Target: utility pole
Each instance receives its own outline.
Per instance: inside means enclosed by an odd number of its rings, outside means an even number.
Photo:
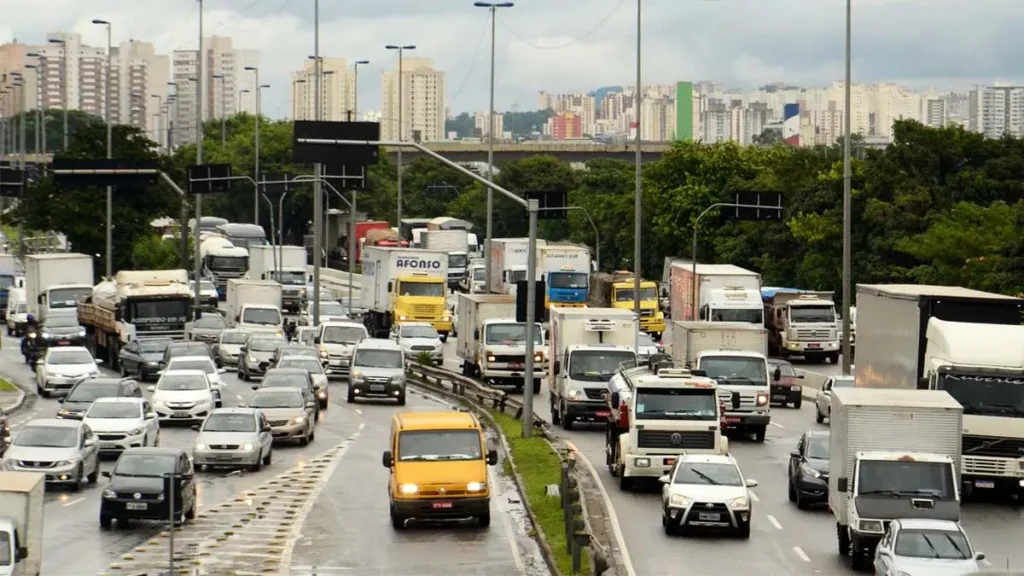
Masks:
[[[203,0],[198,0],[198,44],[199,48],[197,62],[197,134],[196,162],[198,166],[203,164],[203,147],[204,133],[203,126],[205,93],[203,89],[205,77],[204,61],[205,61],[203,30]],[[194,306],[197,310],[201,303],[201,269],[200,246],[200,222],[202,215],[202,194],[196,194],[195,198],[194,253],[193,259],[195,300]]]
[[[851,0],[846,0],[845,60],[844,115],[843,188],[843,278],[842,296],[843,322],[842,365],[843,375],[849,375],[851,367],[850,346],[850,322],[852,278],[851,221],[851,191],[852,185],[851,156],[851,57],[852,17]]]
[[[637,327],[634,337],[635,352],[639,352],[640,344],[640,332],[639,323],[641,315],[640,292],[642,267],[641,266],[642,175],[641,168],[642,164],[641,111],[643,96],[642,92],[641,59],[641,0],[637,0],[636,71],[636,93],[634,99],[635,121],[636,125],[635,144],[635,170],[634,233],[634,310],[637,320]]]
[[[403,63],[404,51],[409,50],[415,50],[416,45],[386,45],[386,50],[398,50],[398,109],[397,113],[398,123],[398,142],[404,142],[404,134],[403,111],[404,106],[403,87]],[[397,175],[397,216],[396,226],[400,227],[402,216],[402,204],[403,182],[402,174],[403,170],[402,147],[399,146],[397,152],[397,165],[396,169]]]
[[[254,168],[254,182],[259,182],[260,131],[260,99],[261,93],[259,79],[259,71],[258,67],[246,66],[244,70],[254,72],[255,76],[255,94],[256,110],[255,119]],[[259,224],[259,188],[257,183],[254,192],[254,224]]]
[[[112,159],[112,119],[110,115],[111,104],[110,95],[112,68],[112,25],[108,20],[94,19],[92,23],[106,27],[108,39],[107,48],[107,60],[104,105],[107,145],[107,158]],[[112,186],[107,185],[106,190],[106,251],[105,264],[106,278],[110,280],[113,276],[112,257]]]
[[[322,166],[317,162],[314,166],[314,204],[313,208],[314,242],[313,253],[314,273],[313,326],[319,326],[320,322],[320,294],[321,252],[323,244],[322,230],[323,218],[322,209],[323,195],[321,178],[322,172]],[[314,74],[315,94],[314,98],[315,112],[314,119],[320,122],[322,117],[321,104],[321,68],[322,64],[319,48],[319,0],[314,0]]]

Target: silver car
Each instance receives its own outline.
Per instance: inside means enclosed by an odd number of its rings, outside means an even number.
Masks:
[[[237,367],[239,360],[239,356],[249,334],[248,332],[240,330],[224,330],[220,335],[217,342],[213,344],[212,351],[215,361],[218,367]]]
[[[826,418],[830,418],[831,400],[832,392],[833,388],[852,387],[856,386],[853,375],[839,375],[828,377],[817,394],[815,400],[816,422],[822,424]]]
[[[221,408],[213,411],[202,424],[192,427],[199,432],[193,447],[193,461],[195,466],[244,466],[254,471],[260,470],[263,465],[270,465],[272,458],[272,430],[269,422],[263,413],[253,408]]]
[[[257,409],[264,414],[271,427],[272,436],[275,441],[298,441],[303,447],[315,438],[314,406],[308,403],[301,390],[296,388],[269,387],[256,390],[247,407]]]
[[[221,333],[227,329],[227,324],[224,318],[215,313],[207,313],[200,318],[186,324],[186,331],[188,340],[205,342],[211,345],[218,342]]]
[[[300,356],[284,356],[277,363],[276,368],[296,368],[308,371],[313,382],[318,402],[319,402],[321,409],[327,409],[329,401],[328,382],[328,377],[320,361],[316,357]]]
[[[350,404],[360,397],[378,398],[382,399],[391,398],[397,400],[398,405],[404,405],[406,400],[405,358],[402,348],[390,339],[370,339],[362,340],[355,348],[352,361],[347,400]]]
[[[77,420],[49,418],[32,420],[23,426],[4,455],[3,468],[12,471],[44,472],[47,483],[68,484],[78,490],[86,482],[95,483],[99,475],[99,447],[97,438],[87,424]]]
[[[876,548],[874,563],[875,573],[882,576],[959,576],[978,573],[982,570],[981,561],[985,559],[985,554],[974,551],[969,540],[959,524],[953,521],[929,519],[898,519],[890,522],[886,533]]]

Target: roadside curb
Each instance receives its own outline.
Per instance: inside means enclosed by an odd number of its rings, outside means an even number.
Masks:
[[[14,402],[9,403],[4,406],[0,407],[0,413],[8,415],[14,414],[23,407],[26,397],[26,393],[16,384],[12,382],[12,384],[18,388],[18,396]]]

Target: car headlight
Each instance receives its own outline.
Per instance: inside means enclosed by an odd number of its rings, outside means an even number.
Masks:
[[[416,494],[418,491],[418,486],[415,484],[400,484],[400,491],[402,494],[409,495]]]
[[[883,532],[882,522],[877,520],[861,520],[859,523],[859,530],[863,532],[872,532],[879,533]]]
[[[483,491],[486,487],[486,483],[480,482],[469,482],[466,487],[467,492],[478,492]]]
[[[247,443],[242,446],[243,451],[253,451],[254,449],[254,445],[250,443]]]
[[[251,363],[256,363],[257,361],[257,360],[254,356],[250,355],[248,357],[248,361]]]
[[[399,375],[391,378],[391,383],[393,384],[400,385],[405,383],[405,376],[403,375]]]
[[[300,424],[304,422],[305,421],[305,417],[303,416],[299,416],[292,419],[292,423],[295,424]]]
[[[102,497],[105,499],[115,499],[117,496],[116,492],[110,489],[104,489],[102,493]]]
[[[203,451],[207,450],[207,446],[206,445],[201,443],[198,443],[194,445],[194,450],[199,451]]]
[[[409,318],[405,315],[400,315],[399,318],[400,321],[404,321],[408,319]]]
[[[733,509],[745,509],[749,507],[749,502],[746,496],[736,498],[728,502],[728,506]]]
[[[326,391],[320,389],[317,393],[318,398],[321,399],[326,399],[327,395]]]
[[[357,370],[353,370],[350,375],[350,378],[355,379],[361,379],[362,377],[362,373]]]
[[[129,431],[127,433],[128,436],[135,436],[139,435],[143,433],[143,429],[141,428],[137,428]]]
[[[575,389],[570,389],[567,394],[569,398],[576,398],[580,396],[581,396],[581,392],[579,390]]]
[[[685,508],[689,507],[692,503],[691,499],[683,495],[679,494],[671,494],[669,500],[670,506],[674,507]]]
[[[801,467],[801,472],[809,476],[816,478],[820,478],[821,476],[820,472],[819,472],[806,464],[802,464]]]
[[[766,406],[769,401],[769,395],[762,393],[757,394],[756,405],[759,406]]]
[[[66,409],[61,409],[57,411],[57,416],[60,417],[68,416],[72,414],[72,412]]]
[[[487,359],[488,362],[492,362],[492,363],[496,361],[496,357],[494,355],[490,354],[488,354]]]
[[[71,466],[75,464],[76,464],[76,460],[64,460],[66,461],[61,461],[57,462],[56,467],[64,467]]]

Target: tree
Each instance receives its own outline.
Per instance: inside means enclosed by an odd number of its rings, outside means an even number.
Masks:
[[[132,247],[131,261],[134,269],[143,270],[166,270],[180,268],[181,264],[179,242],[172,240],[165,240],[155,235],[140,237]]]

